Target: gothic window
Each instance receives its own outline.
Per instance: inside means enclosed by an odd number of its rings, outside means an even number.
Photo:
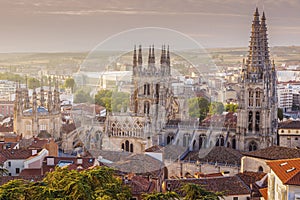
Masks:
[[[224,136],[223,135],[219,135],[217,138],[216,146],[224,146]]]
[[[232,140],[232,148],[235,149],[236,149],[236,141],[235,136]]]
[[[147,91],[147,84],[144,84],[144,95],[146,95]]]
[[[256,112],[255,123],[255,131],[259,131],[260,119],[260,113],[258,112]]]
[[[256,107],[261,107],[261,94],[260,96],[261,92],[260,91],[256,91]]]
[[[150,84],[147,84],[147,95],[150,95]]]
[[[127,139],[125,142],[125,151],[129,152],[129,141]]]
[[[121,148],[123,152],[125,149],[124,143],[123,142]]]
[[[173,134],[169,134],[167,137],[167,144],[168,144],[173,141],[174,137]]]
[[[199,151],[205,143],[206,137],[206,135],[205,134],[201,134],[200,136],[199,134]]]
[[[144,114],[149,114],[150,112],[149,113],[150,109],[150,103],[147,101],[145,101],[144,104]]]
[[[133,144],[131,142],[130,147],[130,152],[133,152]]]
[[[257,145],[253,140],[249,145],[249,151],[256,151],[257,149]]]
[[[259,165],[258,172],[263,172],[263,168],[264,167],[260,166]]]
[[[252,127],[253,115],[252,111],[249,112],[248,121],[248,130],[251,131],[252,131]]]
[[[253,100],[254,96],[253,98],[254,94],[252,93],[254,93],[251,89],[249,92],[249,107],[252,107],[253,105],[253,101],[254,99]]]

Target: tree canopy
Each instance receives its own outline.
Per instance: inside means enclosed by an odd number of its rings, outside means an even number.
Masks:
[[[224,110],[224,107],[223,103],[219,102],[212,102],[209,107],[209,113],[213,115],[214,114],[222,114]]]
[[[188,100],[189,111],[189,115],[192,117],[197,118],[201,121],[206,117],[209,110],[209,101],[206,99],[202,97],[195,97],[197,98],[192,98]]]
[[[64,87],[67,88],[71,88],[72,92],[74,92],[75,84],[75,80],[72,78],[67,78],[64,83]]]
[[[125,112],[127,108],[128,108],[130,96],[129,93],[121,92],[114,92],[110,90],[100,90],[95,96],[95,103],[104,107],[110,112],[112,111],[115,112],[119,112],[123,109]]]
[[[74,103],[83,103],[92,102],[92,98],[89,93],[89,91],[83,89],[79,89],[79,91],[78,89],[74,95]]]
[[[12,180],[0,187],[0,200],[12,200],[35,199],[70,199],[83,200],[106,199],[126,200],[131,198],[131,194],[129,188],[125,187],[120,179],[116,178],[113,174],[114,173],[112,169],[105,167],[97,167],[93,169],[80,171],[57,167],[54,172],[49,172],[43,180],[38,182],[33,182],[22,180]]]
[[[225,107],[225,111],[230,112],[236,112],[238,107],[238,105],[236,104],[226,104]]]

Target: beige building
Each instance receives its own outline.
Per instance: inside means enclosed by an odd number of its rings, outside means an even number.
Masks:
[[[60,101],[58,88],[58,83],[56,85],[52,96],[51,86],[47,94],[47,101],[45,101],[45,92],[42,87],[39,97],[34,89],[34,91],[32,95],[32,99],[30,99],[27,88],[22,88],[21,89],[19,85],[16,90],[16,97],[14,109],[14,131],[16,134],[28,139],[35,136],[44,136],[57,138],[60,137],[61,119]]]
[[[279,145],[281,146],[293,148],[299,148],[300,146],[300,121],[292,120],[286,120],[288,121],[280,122],[279,124],[278,131],[279,141]]]
[[[287,159],[283,160],[271,161],[267,163],[271,170],[268,176],[268,187],[260,190],[263,195],[262,199],[275,200],[281,200],[300,199],[300,162],[300,158],[294,159]]]
[[[296,158],[300,158],[300,151],[299,149],[291,148],[276,146],[273,146],[251,152],[243,153],[244,155],[241,160],[241,172],[246,172],[246,171],[270,173],[270,168],[268,164],[266,163],[275,160],[287,159]]]

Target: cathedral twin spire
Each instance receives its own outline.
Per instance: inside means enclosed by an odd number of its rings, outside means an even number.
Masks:
[[[252,24],[251,36],[250,37],[249,52],[244,68],[246,74],[245,75],[245,79],[250,79],[251,81],[255,81],[262,80],[264,75],[265,71],[270,70],[270,64],[271,66],[269,55],[269,51],[267,34],[267,30],[265,13],[263,12],[261,19],[257,7],[256,10],[254,14],[254,18]]]
[[[142,46],[140,45],[139,44],[138,55],[137,54],[136,46],[134,47],[133,62],[133,75],[141,75],[146,73],[147,74],[156,74],[160,71],[161,75],[170,74],[170,59],[169,46],[167,50],[166,49],[165,45],[162,46],[160,65],[161,65],[160,70],[154,66],[156,65],[155,58],[155,54],[154,45],[153,45],[149,47],[148,62],[148,66],[147,68],[143,68],[143,63]]]

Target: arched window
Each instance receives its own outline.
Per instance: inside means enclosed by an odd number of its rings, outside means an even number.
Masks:
[[[249,151],[256,151],[257,149],[257,145],[253,140],[249,145]]]
[[[258,172],[263,172],[263,168],[264,167],[260,166],[259,165]]]
[[[236,139],[237,138],[233,137],[232,142],[232,148],[235,149],[236,149]]]
[[[144,104],[144,114],[149,114],[150,112],[150,103],[147,101],[145,101]]]
[[[256,107],[261,107],[261,94],[260,96],[261,92],[260,91],[256,91]]]
[[[123,142],[121,148],[123,152],[125,149],[124,143]]]
[[[167,139],[167,144],[171,143],[172,142],[174,138],[173,134],[169,133],[171,134],[168,134]]]
[[[130,147],[130,152],[133,152],[133,144],[131,142]]]
[[[125,151],[129,152],[129,141],[127,139],[125,142]]]
[[[257,110],[255,118],[255,131],[259,132],[257,131],[259,131],[260,119],[260,114]]]
[[[201,134],[200,136],[199,134],[199,151],[202,147],[203,146],[205,145],[206,138],[206,135],[205,134]]]
[[[148,83],[144,84],[144,95],[150,95],[150,85],[151,84]]]
[[[216,146],[224,146],[224,136],[223,135],[219,135],[217,138]]]
[[[248,121],[248,130],[251,131],[252,131],[252,129],[253,123],[252,125],[253,121],[253,115],[252,111],[249,112]]]
[[[251,89],[249,92],[249,107],[252,107],[253,105],[254,97],[254,93]]]

